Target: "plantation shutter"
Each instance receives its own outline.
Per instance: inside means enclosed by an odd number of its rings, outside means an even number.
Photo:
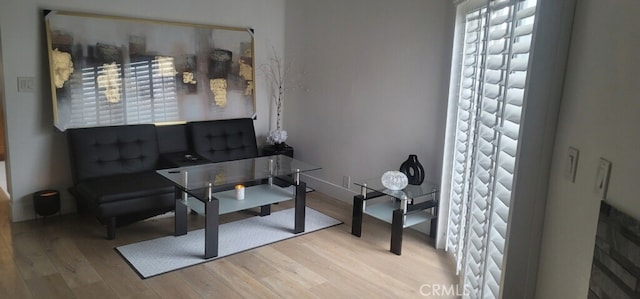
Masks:
[[[73,85],[81,85],[83,88],[71,88],[71,124],[75,127],[85,127],[111,125],[148,123],[174,121],[179,119],[179,111],[177,99],[177,85],[175,77],[175,68],[173,58],[169,57],[157,57],[126,63],[123,70],[120,64],[116,64],[118,76],[113,81],[119,88],[120,99],[116,102],[109,102],[105,93],[105,88],[99,86],[99,77],[106,74],[105,66],[83,67],[80,78],[72,77],[69,83]]]
[[[96,72],[95,68],[92,67],[88,68],[83,68],[80,74],[80,78],[76,78],[76,74],[72,74],[70,81],[70,85],[81,85],[83,88],[70,88],[71,96],[71,124],[74,126],[93,126],[97,125],[97,93]]]
[[[149,60],[143,60],[141,61],[131,63],[130,66],[126,71],[127,73],[125,77],[126,90],[127,122],[130,123],[149,123],[153,122],[151,82],[151,71],[152,67]]]
[[[176,89],[176,73],[174,61],[173,57],[156,57],[152,62],[152,79],[153,105],[152,109],[153,113],[153,122],[171,121],[178,120],[177,90]]]
[[[456,259],[466,297],[473,298],[498,298],[500,294],[501,277],[509,220],[509,212],[522,110],[529,60],[529,53],[537,1],[496,0],[489,1],[487,6],[467,14],[465,20],[464,48],[460,78],[458,113],[450,194],[451,198],[447,239],[447,248]]]
[[[71,78],[70,84],[75,85],[80,85],[82,88],[70,88],[71,92],[71,123],[73,127],[84,127],[125,124],[124,106],[121,99],[119,103],[110,103],[102,90],[106,89],[99,86],[99,77],[107,74],[105,65],[93,67],[83,67],[81,73],[80,78]],[[116,78],[113,78],[113,82],[119,86],[122,86],[122,74]],[[122,73],[121,64],[114,64],[114,68],[120,73]]]
[[[484,37],[485,27],[485,14],[486,8],[467,15],[463,51],[461,81],[458,97],[459,101],[453,163],[450,207],[449,228],[447,249],[452,252],[457,262],[457,269],[461,269],[463,242],[465,235],[467,208],[468,200],[469,183],[472,147],[475,133],[475,124],[477,105],[477,100],[481,85],[480,78],[480,73],[484,59],[481,41]]]
[[[114,63],[115,67],[106,64],[102,66],[97,67],[97,75],[95,79],[98,87],[97,108],[98,125],[121,125],[125,124],[124,106],[122,98],[122,64]],[[112,80],[114,85],[110,87],[115,91],[114,93],[120,96],[119,101],[115,102],[112,98],[110,103],[106,93],[107,89],[99,84],[101,76],[105,76],[106,80]],[[110,70],[115,68],[115,72],[111,74]],[[115,90],[114,86],[118,86],[119,88]],[[116,75],[113,77],[109,77],[112,75]]]

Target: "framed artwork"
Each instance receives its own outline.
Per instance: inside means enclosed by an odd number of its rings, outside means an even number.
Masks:
[[[255,70],[253,57],[254,42],[252,29],[161,21],[60,11],[45,11],[45,20],[53,104],[54,124],[61,131],[71,128],[150,123],[157,124],[254,116],[256,111],[254,86]]]

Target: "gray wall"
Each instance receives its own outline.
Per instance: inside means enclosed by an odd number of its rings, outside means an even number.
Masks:
[[[284,124],[289,133],[288,143],[296,147],[296,156],[324,167],[310,182],[330,194],[350,202],[352,193],[341,187],[343,176],[351,176],[354,180],[379,176],[386,170],[397,169],[409,154],[417,154],[425,168],[428,179],[438,181],[440,176],[454,14],[454,5],[448,0],[429,1],[411,0],[394,1],[393,6],[387,1],[315,1],[287,1],[286,15],[287,59],[293,62],[299,79],[286,98]],[[73,211],[73,201],[66,191],[71,182],[65,135],[54,130],[40,9],[57,9],[167,20],[235,26],[250,26],[256,29],[256,65],[264,64],[273,46],[279,54],[283,52],[285,35],[285,0],[216,0],[156,1],[146,0],[89,2],[77,0],[59,0],[55,1],[27,0],[19,1],[1,0],[0,23],[4,61],[5,110],[7,115],[9,191],[12,198],[12,220],[17,221],[33,218],[31,193],[46,188],[55,188],[63,191],[63,211]],[[260,143],[269,130],[271,101],[267,98],[264,77],[257,73],[257,103],[258,119],[256,126]],[[35,76],[37,89],[32,93],[17,93],[17,76]]]
[[[382,0],[297,0],[286,2],[286,57],[293,66],[294,89],[287,93],[284,108],[284,125],[289,134],[288,143],[295,147],[297,157],[323,167],[322,171],[312,174],[318,181],[309,178],[311,185],[342,200],[351,202],[353,194],[342,188],[343,176],[350,176],[353,181],[370,178],[379,178],[385,170],[396,170],[409,154],[416,154],[425,168],[428,180],[439,181],[442,164],[442,156],[455,11],[455,7],[450,0],[425,1],[417,0],[386,1]]]
[[[640,92],[640,60],[637,55],[640,51],[640,2],[633,0],[580,0],[577,4],[563,98],[558,126],[547,200],[536,298],[586,298],[592,261],[600,200],[593,192],[598,158],[603,157],[612,162],[612,173],[606,202],[635,218],[640,220],[640,183],[640,157],[637,152],[640,147],[640,102],[637,97]],[[579,148],[580,155],[575,184],[564,179],[564,166],[567,160],[568,146]]]
[[[274,47],[279,54],[284,47],[284,0],[132,0],[87,1],[81,0],[0,0],[0,27],[2,31],[2,50],[4,61],[5,110],[6,114],[9,184],[8,188],[12,199],[12,220],[19,221],[33,217],[31,194],[35,191],[46,188],[55,188],[63,191],[63,212],[73,210],[74,202],[66,191],[71,182],[65,135],[54,130],[52,119],[52,110],[41,10],[46,9],[67,10],[121,16],[130,16],[153,19],[255,28],[256,65],[264,64],[266,56]],[[256,129],[261,141],[268,131],[269,119],[269,100],[266,96],[264,78],[258,75],[256,81],[257,108],[258,118]],[[17,93],[17,80],[19,76],[35,77],[36,89],[34,93]]]

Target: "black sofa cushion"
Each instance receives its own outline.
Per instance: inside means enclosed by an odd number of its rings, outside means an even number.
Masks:
[[[98,219],[104,222],[104,220],[110,217],[117,217],[116,225],[121,226],[138,221],[174,210],[175,198],[173,191],[172,193],[142,197],[110,202],[93,207],[93,210],[96,215],[102,215]],[[152,209],[149,207],[155,207]]]
[[[131,125],[127,126],[68,129],[68,138],[73,178],[76,183],[89,178],[119,174],[134,173],[155,170],[159,155],[156,133],[154,125]]]
[[[166,194],[168,193],[173,194],[174,190],[174,185],[154,171],[148,172],[141,172],[129,174],[121,174],[91,178],[82,181],[73,187],[73,191],[76,195],[91,201],[97,205],[109,202]]]
[[[159,152],[160,154],[180,152],[189,152],[189,146],[186,131],[186,124],[177,124],[175,125],[162,125],[156,126],[156,131],[158,143]]]
[[[248,118],[243,118],[239,119],[234,119],[196,122],[192,122],[188,124],[188,130],[194,152],[212,162],[217,162],[257,157],[258,153],[256,138],[252,119]]]

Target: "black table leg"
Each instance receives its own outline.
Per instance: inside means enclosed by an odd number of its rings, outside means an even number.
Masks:
[[[204,258],[206,259],[218,256],[218,245],[219,223],[219,201],[214,199],[205,202],[205,253]]]
[[[262,216],[267,216],[271,214],[271,205],[264,205],[260,207],[260,212],[259,216],[264,217]]]
[[[295,220],[294,233],[300,233],[305,231],[305,219],[306,213],[305,215],[306,201],[306,183],[300,181],[295,190]]]
[[[391,246],[390,251],[398,255],[401,255],[402,244],[403,234],[403,217],[404,215],[402,209],[398,209],[393,211],[392,223],[391,242]]]
[[[433,215],[437,216],[435,217],[432,220],[431,218],[430,233],[430,237],[435,238],[436,238],[437,231],[438,215],[438,210],[439,208],[437,204],[438,202],[434,194],[434,200],[436,204],[434,205],[433,210]]]
[[[354,197],[352,217],[352,235],[354,235],[358,237],[361,237],[362,224],[363,218],[363,209],[364,197],[361,195],[356,195]]]
[[[437,229],[437,218],[432,218],[430,222],[430,232],[429,234],[431,238],[435,238],[436,237]]]
[[[175,192],[175,204],[174,227],[174,236],[178,236],[187,234],[187,206],[182,201],[182,191],[176,187]]]

